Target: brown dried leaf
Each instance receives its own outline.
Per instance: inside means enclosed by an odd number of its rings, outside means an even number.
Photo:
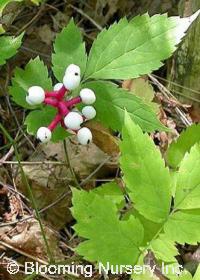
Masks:
[[[46,249],[39,225],[38,221],[32,218],[25,222],[18,223],[16,227],[9,226],[0,228],[0,240],[17,249],[24,252],[37,258],[43,259],[47,259]],[[49,228],[45,226],[45,231],[46,237],[50,245],[51,251],[54,256],[55,260],[62,260],[63,256],[58,246],[58,242],[59,242],[55,236],[54,232]],[[3,248],[6,250],[8,248]]]
[[[120,151],[119,148],[119,146],[118,139],[112,135],[110,131],[99,123],[94,121],[91,121],[85,125],[91,129],[93,137],[93,142],[103,151],[109,155],[114,156],[118,156]]]
[[[157,114],[159,111],[159,105],[153,102],[154,96],[155,98],[155,93],[152,86],[149,83],[147,79],[143,78],[136,78],[138,79],[128,80],[123,82],[122,87],[129,90],[132,93],[136,95],[142,99],[145,103],[151,106],[152,110],[154,110]]]

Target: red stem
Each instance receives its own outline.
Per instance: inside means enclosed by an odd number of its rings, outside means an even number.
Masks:
[[[50,105],[54,107],[58,108],[58,101],[54,99],[46,97],[45,98],[44,103],[48,105]]]
[[[67,91],[68,93],[68,91],[63,85],[61,89],[57,91],[47,92],[45,94],[46,97],[53,97],[57,99],[58,100],[62,100],[62,99],[64,96]]]
[[[68,92],[68,91],[63,85],[62,88],[60,90],[56,91],[49,92],[45,92],[45,97],[44,104],[50,105],[57,108],[59,113],[58,113],[48,127],[52,132],[60,122],[62,126],[66,128],[64,122],[63,117],[64,117],[70,112],[69,108],[79,103],[81,103],[81,97],[77,97],[70,99],[72,100],[64,101],[62,100],[66,92]],[[74,130],[75,134],[76,133],[78,132]]]
[[[71,100],[65,101],[65,106],[70,107],[71,107],[79,103],[81,103],[81,97],[77,97],[73,98]]]
[[[54,129],[55,129],[59,122],[61,122],[62,118],[62,115],[61,114],[57,114],[51,123],[48,127],[52,132]]]
[[[60,101],[58,104],[58,108],[61,115],[65,117],[69,112],[69,111],[64,101]]]

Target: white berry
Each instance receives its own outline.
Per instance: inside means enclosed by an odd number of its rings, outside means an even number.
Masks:
[[[59,91],[63,86],[63,84],[62,83],[58,83],[54,85],[54,91]]]
[[[34,105],[36,104],[32,103],[29,97],[30,96],[26,96],[26,102],[30,105]]]
[[[27,103],[31,105],[36,105],[40,104],[44,101],[45,97],[45,93],[42,87],[38,86],[33,86],[28,89],[28,94],[26,98]]]
[[[49,129],[46,127],[40,127],[37,132],[37,137],[42,143],[46,143],[50,141],[51,139],[52,134],[50,130],[51,129]]]
[[[81,115],[79,113],[75,112],[70,112],[64,119],[65,126],[70,129],[72,130],[76,130],[80,129],[80,125],[83,123],[83,119]]]
[[[94,107],[92,106],[86,106],[82,109],[82,113],[86,118],[87,119],[89,120],[95,118],[96,114],[96,111]]]
[[[92,140],[92,134],[90,130],[91,129],[89,129],[85,127],[84,127],[80,129],[77,134],[77,138],[79,143],[83,145],[85,145],[89,144]]]
[[[67,68],[65,72],[64,78],[63,79],[63,83],[66,89],[71,90],[73,90],[77,88],[80,84],[81,77],[80,76],[80,67],[74,64],[70,64]]]
[[[82,89],[80,92],[80,95],[81,99],[84,104],[88,104],[88,105],[92,104],[96,101],[96,97],[94,93],[91,89],[85,88],[86,89]]]

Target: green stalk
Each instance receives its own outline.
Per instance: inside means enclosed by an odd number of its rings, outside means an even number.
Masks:
[[[68,152],[67,148],[67,144],[65,139],[63,142],[63,143],[65,155],[65,160],[66,164],[69,168],[71,175],[74,181],[76,187],[81,190],[82,188],[80,186],[75,173],[72,166],[71,165]]]
[[[23,168],[21,164],[20,157],[15,141],[3,126],[0,122],[0,128],[10,142],[13,146],[17,161],[18,161],[19,166],[23,182],[27,188],[31,202],[35,211],[36,219],[38,220],[41,231],[42,236],[46,247],[47,253],[49,260],[50,264],[54,262],[54,259],[49,246],[46,236],[44,228],[42,224],[40,216],[35,199],[32,191],[26,176],[24,172]]]

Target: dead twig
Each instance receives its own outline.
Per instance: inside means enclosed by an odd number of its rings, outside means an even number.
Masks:
[[[170,98],[173,98],[175,101],[176,99],[171,92],[156,79],[153,75],[149,74],[148,76],[150,80],[154,83],[165,97],[168,100],[170,100]],[[180,118],[184,125],[188,126],[192,125],[192,122],[188,119],[186,115],[180,108],[176,107],[175,106],[175,110],[177,114]]]
[[[91,22],[98,30],[102,31],[103,29],[99,24],[88,15],[85,13],[80,9],[76,7],[71,4],[67,5],[83,16]]]
[[[18,31],[16,34],[16,36],[17,36],[26,30],[27,30],[30,25],[37,20],[38,20],[38,19],[41,15],[45,8],[45,4],[46,0],[45,0],[40,7],[40,8],[36,15],[27,23],[20,29]]]
[[[31,255],[19,249],[12,246],[13,245],[8,244],[5,242],[0,240],[0,244],[5,247],[14,251],[20,254],[36,261],[39,263],[46,265],[48,265],[48,262],[45,261],[37,257]]]

